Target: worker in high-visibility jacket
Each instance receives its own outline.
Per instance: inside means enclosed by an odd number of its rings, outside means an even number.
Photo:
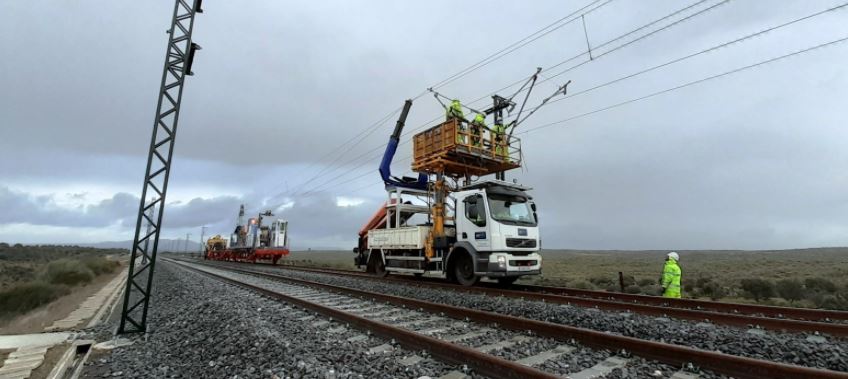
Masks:
[[[492,131],[494,143],[495,153],[498,157],[507,158],[508,156],[508,145],[506,141],[506,130],[505,126],[499,123],[493,125]]]
[[[446,120],[449,121],[453,119],[457,120],[458,129],[456,135],[456,144],[467,145],[466,136],[463,134],[468,130],[464,123],[465,121],[463,114],[461,102],[457,99],[453,99],[450,104],[450,105],[446,107]]]
[[[471,124],[471,129],[470,127],[472,137],[471,138],[472,145],[476,147],[480,147],[481,145],[483,130],[489,130],[485,122],[485,115],[478,113],[475,117]]]
[[[679,256],[677,252],[669,252],[667,255],[663,271],[661,284],[663,289],[663,296],[670,298],[681,298],[681,270],[678,264]]]
[[[463,114],[461,102],[457,99],[453,99],[448,107],[446,107],[446,120],[450,120],[452,118],[457,118],[461,120],[463,119]]]

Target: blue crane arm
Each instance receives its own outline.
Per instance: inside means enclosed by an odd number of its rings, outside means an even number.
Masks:
[[[425,173],[419,173],[418,178],[398,178],[392,176],[390,167],[397,149],[399,143],[399,139],[412,104],[412,100],[406,100],[400,116],[397,122],[394,130],[388,142],[379,167],[379,171],[386,186],[391,186],[418,189],[427,189],[428,177]]]

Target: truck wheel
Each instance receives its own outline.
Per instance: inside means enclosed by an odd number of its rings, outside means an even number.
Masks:
[[[474,267],[473,262],[470,256],[466,254],[464,254],[458,258],[454,265],[454,275],[453,275],[458,283],[464,286],[473,286],[479,281],[479,277],[474,274]]]
[[[500,286],[509,286],[513,284],[518,278],[519,277],[501,277],[503,278],[498,278],[497,280]]]
[[[376,277],[385,277],[389,274],[386,270],[384,261],[381,257],[376,255],[376,252],[372,252],[370,255],[369,269],[370,268],[369,272],[373,273]]]

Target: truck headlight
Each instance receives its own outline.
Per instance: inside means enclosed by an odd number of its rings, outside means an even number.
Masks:
[[[506,268],[506,257],[504,256],[498,256],[497,259],[498,264],[499,268]]]

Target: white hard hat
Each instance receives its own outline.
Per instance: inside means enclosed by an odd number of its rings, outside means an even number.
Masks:
[[[667,257],[674,259],[675,261],[679,261],[679,256],[677,252],[672,251],[667,254]]]

